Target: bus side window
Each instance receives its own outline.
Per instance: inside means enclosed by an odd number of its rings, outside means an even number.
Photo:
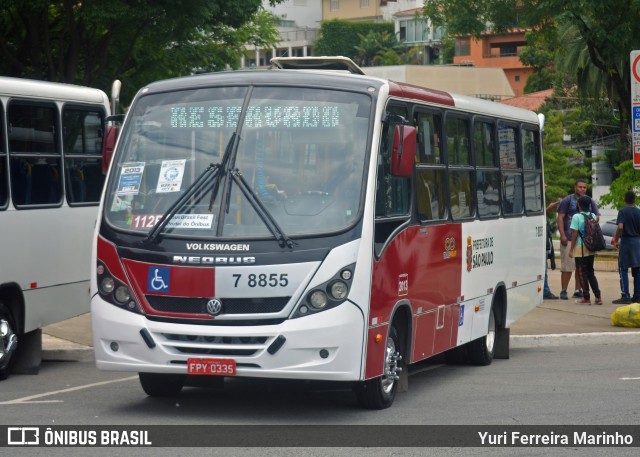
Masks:
[[[500,215],[500,174],[498,171],[482,170],[478,170],[477,175],[477,188],[478,210],[479,215],[481,218],[496,217]]]
[[[4,208],[7,204],[8,196],[7,186],[8,182],[7,170],[5,164],[6,156],[0,152],[0,209]]]
[[[523,212],[522,175],[516,172],[503,172],[502,179],[502,187],[503,193],[502,197],[503,211],[504,215],[519,215]]]
[[[97,110],[83,107],[65,106],[62,116],[63,126],[63,147],[65,159],[64,163],[67,201],[71,206],[76,205],[96,204],[99,202],[105,177],[102,172],[103,118],[105,114]]]
[[[14,202],[15,206],[26,205],[43,205],[60,204],[62,195],[61,156],[58,144],[59,132],[57,125],[57,116],[55,106],[49,103],[34,103],[13,101],[9,104],[7,117],[9,137],[9,153],[11,161],[12,193],[15,197]]]
[[[416,176],[418,217],[421,222],[446,219],[447,215],[447,209],[445,201],[445,183],[446,169],[440,169],[418,168],[416,171]]]
[[[37,205],[40,204],[46,204],[59,203],[61,196],[61,190],[60,169],[56,159],[40,160],[33,166],[32,173],[32,181],[33,191],[31,197],[31,204]]]
[[[0,128],[0,209],[4,209],[7,205],[8,201],[8,171],[6,165],[6,156],[4,130],[3,128]],[[0,105],[0,126],[4,125],[4,120],[2,107]]]
[[[424,164],[442,164],[440,137],[441,121],[441,117],[436,114],[424,112],[420,112],[415,115],[414,122],[417,129],[417,139],[416,162]]]
[[[378,157],[378,166],[376,196],[376,219],[374,241],[376,253],[380,253],[381,248],[397,227],[405,223],[409,216],[411,183],[410,178],[391,176],[391,158],[395,129],[395,124],[384,124],[382,131],[381,145]],[[406,118],[406,109],[402,107],[389,107],[389,110]]]

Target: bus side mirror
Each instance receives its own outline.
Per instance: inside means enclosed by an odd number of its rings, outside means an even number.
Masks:
[[[396,125],[395,130],[391,161],[391,175],[399,177],[410,177],[412,172],[415,161],[416,141],[416,128],[412,126],[402,125]]]
[[[107,126],[107,132],[103,141],[102,154],[102,173],[106,175],[108,170],[115,146],[118,137],[119,129],[119,125]]]

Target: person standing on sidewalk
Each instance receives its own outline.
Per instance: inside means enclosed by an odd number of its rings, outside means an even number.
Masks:
[[[588,186],[586,180],[582,179],[577,179],[574,188],[574,193],[567,196],[560,203],[557,210],[557,223],[560,234],[561,274],[561,286],[560,299],[567,300],[568,298],[567,290],[572,274],[576,269],[576,264],[573,258],[569,257],[570,249],[570,242],[572,237],[571,228],[571,222],[573,217],[578,211],[578,207],[577,203],[579,198],[586,195]],[[582,293],[580,289],[580,279],[576,273],[575,280],[575,287],[574,298],[582,298]],[[599,220],[600,212],[594,202],[590,198],[591,206],[587,210],[596,215]]]
[[[619,249],[619,266],[620,272],[625,272],[631,267],[633,281],[633,296],[629,299],[621,298],[612,302],[616,304],[626,304],[640,302],[640,208],[635,206],[636,196],[633,191],[627,191],[624,198],[625,207],[620,210],[617,217],[617,221],[618,227],[611,243]]]
[[[571,239],[569,256],[575,259],[576,269],[576,277],[579,278],[583,293],[582,297],[575,301],[579,304],[591,305],[590,292],[590,285],[595,297],[595,305],[602,305],[601,293],[594,269],[595,253],[589,251],[583,243],[582,236],[585,233],[587,217],[597,221],[596,215],[590,211],[592,201],[590,197],[583,195],[577,201],[579,212],[573,216],[570,227],[572,235]]]

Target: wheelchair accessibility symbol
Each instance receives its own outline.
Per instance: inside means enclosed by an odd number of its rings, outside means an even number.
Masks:
[[[169,292],[169,287],[170,283],[169,280],[170,272],[169,268],[153,266],[149,268],[148,273],[148,283],[147,290],[151,292]]]

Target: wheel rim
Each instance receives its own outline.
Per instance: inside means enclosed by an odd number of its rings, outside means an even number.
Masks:
[[[0,365],[10,358],[17,345],[17,337],[11,328],[8,321],[4,319],[0,319]]]
[[[490,315],[488,332],[486,338],[486,348],[489,353],[493,353],[495,343],[496,329],[495,320],[493,310],[491,310]]]
[[[390,336],[387,338],[385,358],[384,374],[381,385],[383,392],[388,396],[392,391],[396,382],[397,354],[394,340]]]

